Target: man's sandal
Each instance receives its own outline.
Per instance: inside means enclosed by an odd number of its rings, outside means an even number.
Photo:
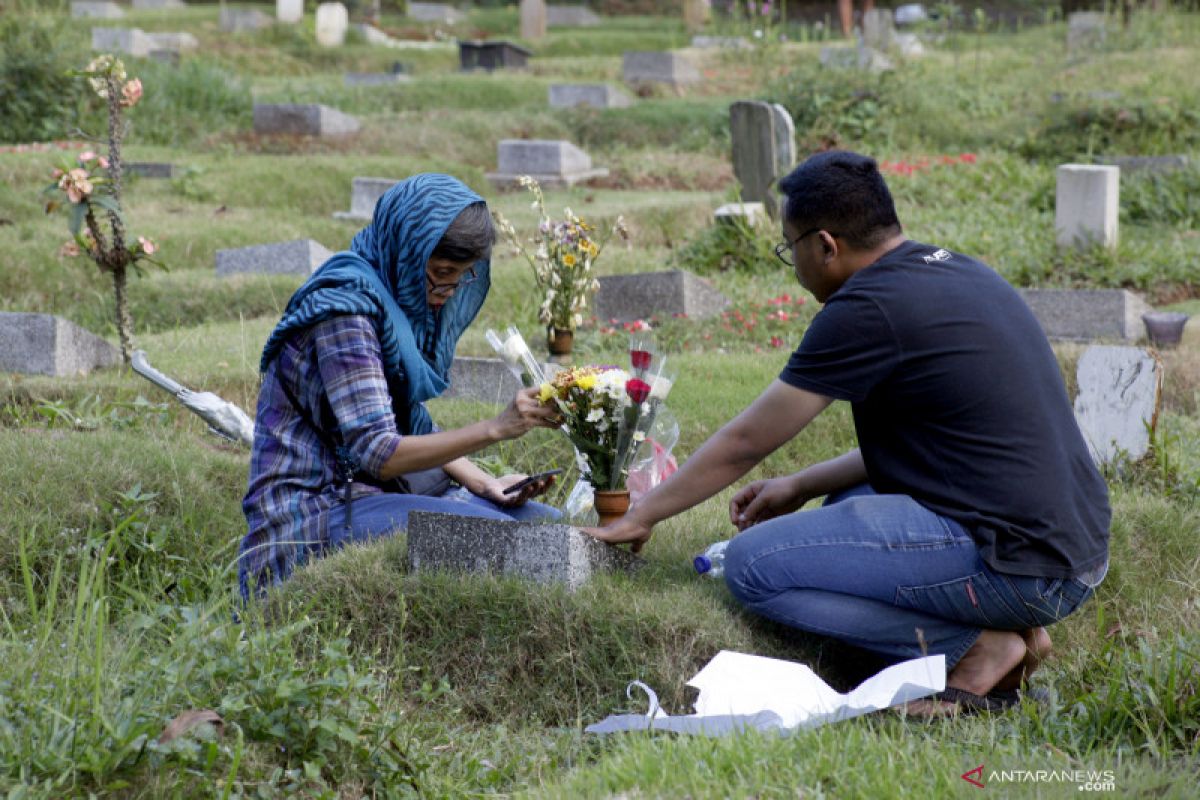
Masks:
[[[1020,698],[1017,692],[1007,693],[990,693],[986,695],[980,695],[964,690],[952,687],[947,687],[931,696],[931,700],[955,704],[958,714],[969,715],[1002,711],[1020,703]]]

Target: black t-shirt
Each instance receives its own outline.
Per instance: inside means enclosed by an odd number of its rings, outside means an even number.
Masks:
[[[856,432],[871,486],[879,493],[909,495],[926,508],[959,522],[972,534],[986,562],[998,571],[1025,576],[1069,578],[1105,563],[1110,517],[1107,489],[1094,464],[1073,415],[1057,361],[1040,326],[1017,292],[996,273],[975,259],[908,240],[850,278],[830,298],[814,320],[779,378],[790,385],[852,403]]]

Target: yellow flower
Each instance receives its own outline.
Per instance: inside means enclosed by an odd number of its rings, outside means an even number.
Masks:
[[[545,382],[540,385],[539,398],[540,402],[545,403],[555,396],[556,393],[554,388],[549,382]]]
[[[569,253],[562,256],[562,260],[565,266],[569,267],[573,267],[577,261],[576,257],[572,254]]]
[[[575,382],[577,387],[585,391],[590,391],[596,386],[597,380],[597,375],[593,372],[587,372],[578,376]]]

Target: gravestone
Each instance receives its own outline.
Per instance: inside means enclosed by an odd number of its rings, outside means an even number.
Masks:
[[[508,404],[522,387],[520,382],[500,358],[454,357],[449,374],[449,388],[439,397],[447,399],[467,399],[485,403]],[[563,369],[559,364],[543,363],[541,368],[548,377]]]
[[[258,31],[268,27],[274,22],[270,16],[257,9],[251,9],[222,7],[219,16],[219,28],[224,32],[237,33]]]
[[[125,11],[116,2],[107,2],[83,0],[74,0],[70,4],[70,13],[73,18],[118,19],[125,17]]]
[[[789,172],[796,160],[794,125],[789,113],[781,105],[757,101],[738,101],[730,105],[730,124],[734,173],[741,185],[741,200],[763,203],[772,218],[778,215],[779,196],[775,186],[777,179]]]
[[[1122,173],[1139,172],[1168,173],[1188,168],[1190,162],[1187,155],[1179,154],[1155,156],[1109,156],[1097,158],[1097,164],[1115,166],[1121,169]]]
[[[1123,289],[1020,289],[1021,295],[1034,314],[1049,339],[1076,341],[1138,341],[1145,334],[1140,316],[1151,309],[1140,296]]]
[[[406,15],[411,19],[422,22],[431,22],[449,24],[456,24],[465,18],[464,14],[448,4],[439,3],[409,2],[406,7]]]
[[[466,71],[481,69],[488,71],[505,68],[521,69],[527,67],[531,51],[506,41],[459,41],[460,65],[461,70]]]
[[[902,26],[913,25],[928,20],[929,16],[923,4],[917,3],[900,4],[895,10],[894,15],[895,22],[897,26]]]
[[[150,39],[151,47],[151,52],[171,52],[178,53],[196,50],[199,46],[199,42],[193,34],[186,32],[161,32],[144,34]]]
[[[1077,366],[1078,393],[1074,405],[1075,417],[1094,460],[1099,464],[1109,463],[1122,454],[1136,461],[1148,452],[1160,405],[1163,370],[1161,362],[1150,353],[1140,348],[1112,346],[1093,346],[1084,351]]]
[[[597,317],[602,320],[615,320],[625,322],[657,316],[661,319],[677,315],[685,315],[690,318],[701,319],[715,315],[728,306],[730,301],[706,281],[683,269],[657,272],[598,277],[600,287],[595,297],[594,306]]]
[[[171,179],[175,177],[175,165],[171,163],[159,162],[126,162],[123,166],[125,174],[129,174],[148,179]]]
[[[687,32],[694,32],[701,29],[709,22],[711,15],[711,0],[683,0],[683,16]]]
[[[304,7],[304,0],[276,0],[276,18],[278,22],[289,24],[294,24],[299,22],[303,19]]]
[[[344,86],[349,87],[392,85],[411,82],[411,76],[393,72],[385,73],[345,73],[344,78]]]
[[[140,29],[134,28],[92,27],[91,31],[92,37],[91,45],[93,50],[100,51],[121,53],[137,57],[148,57],[151,51],[157,49],[153,38]]]
[[[584,5],[547,5],[546,16],[548,27],[588,27],[595,26],[601,23],[601,17]]]
[[[862,21],[862,41],[865,46],[874,49],[884,51],[890,50],[895,43],[894,39],[895,33],[894,14],[892,10],[879,8],[863,12]]]
[[[0,312],[0,372],[8,372],[66,377],[88,372],[97,368],[118,365],[121,361],[120,351],[105,340],[61,317],[45,314],[13,312]]]
[[[182,0],[132,0],[132,8],[136,10],[155,10],[182,9],[187,7],[187,3]]]
[[[547,12],[545,0],[520,0],[519,5],[520,29],[520,38],[527,40],[538,40],[545,37],[547,25]]]
[[[767,221],[768,217],[765,205],[761,202],[726,203],[714,211],[714,221],[718,224],[732,224],[739,221],[749,225],[754,226]]]
[[[318,45],[325,47],[338,47],[344,44],[349,24],[348,12],[346,6],[339,2],[319,3],[316,12],[316,38]]]
[[[543,188],[569,187],[588,179],[608,176],[608,170],[604,168],[595,168],[589,155],[568,141],[559,140],[539,140],[507,139],[498,143],[498,171],[485,176],[498,188],[508,187],[516,183],[519,177],[528,175],[536,179]]]
[[[335,212],[334,217],[339,219],[358,220],[369,220],[373,218],[375,207],[379,199],[389,189],[399,181],[397,179],[368,177],[355,177],[352,181],[350,210],[346,212]]]
[[[745,37],[696,35],[692,37],[691,44],[693,48],[707,49],[711,48],[732,49],[753,49],[753,45]]]
[[[1115,249],[1118,241],[1119,184],[1120,168],[1113,166],[1066,164],[1057,168],[1055,224],[1057,244],[1062,247],[1087,248],[1096,244]]]
[[[237,274],[292,274],[307,277],[334,253],[312,239],[300,239],[289,241],[238,248],[217,250],[215,257],[216,274],[221,277]]]
[[[253,108],[254,130],[260,134],[285,134],[327,137],[355,134],[360,128],[360,122],[354,117],[322,104],[255,104]]]
[[[589,106],[595,108],[618,108],[632,106],[633,100],[628,94],[615,87],[605,84],[554,84],[549,87],[549,106],[557,108],[574,108],[580,106]]]
[[[373,25],[364,23],[356,23],[349,26],[369,44],[393,47],[399,43],[386,33]]]
[[[632,572],[640,563],[640,559],[623,549],[602,543],[568,525],[513,522],[422,511],[410,512],[407,533],[407,558],[411,573],[426,573],[442,571],[516,577],[542,584],[562,583],[570,590],[578,589],[597,573],[615,571]]]
[[[1067,47],[1070,54],[1081,50],[1097,48],[1103,45],[1106,39],[1106,15],[1102,12],[1075,12],[1068,15],[1068,24]]]
[[[881,52],[861,45],[854,47],[822,47],[820,54],[820,66],[830,69],[856,69],[877,72],[882,72],[894,69],[894,65],[888,57]]]
[[[667,83],[675,87],[700,81],[700,74],[694,63],[681,53],[666,51],[631,51],[623,54],[623,78],[627,83],[634,84]]]

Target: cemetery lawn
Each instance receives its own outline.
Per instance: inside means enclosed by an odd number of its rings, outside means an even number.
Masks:
[[[585,737],[581,728],[611,713],[645,711],[623,693],[629,680],[645,680],[674,715],[691,712],[685,681],[722,648],[804,661],[842,691],[881,667],[859,653],[761,621],[736,608],[722,584],[695,577],[690,557],[731,532],[726,509],[732,490],[658,527],[636,575],[600,577],[576,593],[507,580],[407,574],[404,538],[346,550],[303,569],[266,604],[233,620],[247,453],[206,433],[200,420],[127,369],[65,379],[0,374],[0,790],[12,797],[303,797],[532,795],[554,797],[941,797],[972,790],[964,772],[1111,771],[1115,796],[1194,797],[1200,743],[1200,333],[1194,321],[1179,349],[1164,352],[1164,401],[1151,457],[1111,470],[1112,570],[1092,602],[1051,631],[1056,652],[1035,680],[1050,701],[990,716],[923,723],[886,712],[784,737],[754,734],[711,740],[655,735]],[[710,227],[711,210],[733,197],[726,109],[733,99],[771,98],[791,108],[804,148],[827,135],[888,162],[888,178],[909,236],[981,257],[1019,286],[1134,287],[1159,307],[1200,313],[1198,86],[1187,66],[1200,42],[1196,14],[1140,15],[1099,53],[1067,61],[1061,22],[1015,32],[951,32],[944,46],[884,78],[829,79],[809,69],[820,46],[809,29],[793,31],[793,44],[703,55],[705,82],[678,95],[657,91],[630,110],[549,110],[545,90],[554,81],[619,81],[621,51],[683,46],[688,41],[677,19],[625,18],[597,29],[553,29],[523,75],[459,75],[453,51],[395,51],[354,41],[338,51],[318,50],[304,30],[221,36],[214,6],[194,5],[179,14],[131,13],[128,22],[148,30],[193,30],[203,45],[176,70],[131,58],[147,97],[132,113],[126,159],[179,164],[180,178],[129,181],[126,214],[133,231],[155,237],[168,268],[131,281],[137,344],[170,376],[254,410],[259,351],[298,279],[255,275],[219,281],[212,272],[215,250],[306,237],[340,250],[359,227],[331,216],[348,207],[351,178],[440,170],[459,175],[522,229],[535,223],[526,194],[495,192],[485,181],[501,137],[574,140],[613,175],[595,185],[547,194],[552,214],[565,205],[594,221],[626,216],[634,238],[600,257],[601,274],[683,267],[708,277],[733,303],[726,318],[657,320],[660,340],[682,364],[671,405],[681,423],[681,459],[774,380],[817,308],[769,253],[779,234],[767,228],[731,235]],[[0,310],[56,313],[115,342],[110,286],[91,264],[57,255],[67,226],[41,209],[50,169],[79,151],[0,151]],[[1192,166],[1174,174],[1122,176],[1121,242],[1116,252],[1060,253],[1054,246],[1054,164],[1108,153],[1189,154]],[[363,133],[336,143],[255,136],[250,130],[250,94],[258,101],[324,102],[363,118]],[[537,347],[536,305],[527,266],[497,246],[490,297],[458,352],[491,356],[481,332],[515,323]],[[793,471],[855,446],[849,408],[839,402],[746,479]],[[561,504],[575,478],[569,446],[556,433],[541,431],[480,454],[491,471],[569,468],[548,499]],[[594,318],[577,335],[578,361],[612,363],[623,358],[624,334]],[[385,70],[395,59],[410,61],[413,85],[344,90],[342,72]],[[994,777],[987,786],[1017,797],[1080,796],[1075,782]],[[431,412],[446,427],[497,413],[493,404],[435,400]],[[83,62],[88,25],[25,12],[23,23],[50,25]],[[177,714],[206,708],[223,718],[167,743],[158,737]],[[511,37],[518,24],[515,9],[472,11],[471,29]],[[1080,346],[1056,347],[1069,387]],[[844,93],[861,79],[874,107]],[[1099,90],[1120,90],[1121,102],[1090,97]]]

